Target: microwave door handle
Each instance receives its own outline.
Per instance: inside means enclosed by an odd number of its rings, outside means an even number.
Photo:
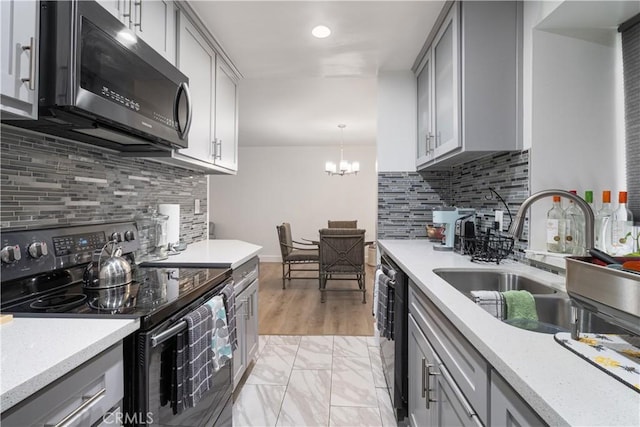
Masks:
[[[174,119],[178,124],[178,134],[180,139],[184,139],[188,134],[191,125],[192,119],[192,106],[190,92],[187,83],[183,82],[179,87],[177,92],[176,97],[174,104]],[[187,107],[187,118],[183,128],[179,121],[179,103],[182,96],[182,93],[184,93],[186,99]]]

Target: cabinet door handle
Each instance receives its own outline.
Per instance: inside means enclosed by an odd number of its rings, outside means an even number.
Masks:
[[[424,358],[422,358],[422,382],[421,386],[422,392],[421,397],[424,398],[425,398],[426,385],[426,359]]]
[[[211,140],[210,149],[210,157],[214,160],[216,159],[217,145],[215,138],[212,142]]]
[[[464,408],[468,416],[472,418],[477,415],[473,408],[471,406],[462,392],[456,384],[448,371],[447,372],[447,368],[441,369],[441,373],[446,382],[447,382],[453,391],[457,398]]]
[[[219,147],[216,151],[217,153],[217,158],[221,160],[222,158],[222,140],[220,139],[221,140],[216,140],[218,141],[217,143]]]
[[[63,427],[70,426],[74,420],[76,418],[83,412],[93,406],[106,394],[106,388],[101,388],[97,393],[83,401],[83,403],[71,412],[60,421],[56,424],[46,424],[45,427]],[[82,398],[85,399],[85,397]]]
[[[139,8],[139,12],[137,16],[138,18],[138,22],[134,23],[134,27],[138,27],[139,31],[143,33],[142,26],[142,0],[138,0],[134,2],[134,7],[138,7]]]
[[[436,400],[432,400],[430,397],[430,392],[431,390],[429,377],[439,375],[439,373],[433,372],[430,371],[430,368],[436,366],[431,364],[426,364],[426,382],[425,380],[426,386],[426,401],[425,406],[426,404],[426,409],[430,409],[430,403],[432,402],[436,402]]]
[[[35,51],[35,38],[30,36],[30,42],[29,46],[22,46],[22,51],[29,51],[30,56],[29,59],[29,74],[27,78],[21,78],[22,83],[28,83],[28,89],[34,91],[35,89],[35,82],[36,78],[35,69],[36,58]]]

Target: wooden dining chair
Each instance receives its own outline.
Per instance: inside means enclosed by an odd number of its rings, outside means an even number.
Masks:
[[[316,279],[320,276],[292,276],[292,273],[299,272],[318,271],[317,264],[319,260],[318,248],[317,244],[311,243],[299,242],[292,239],[291,227],[289,223],[283,223],[280,225],[276,226],[282,258],[282,288],[285,289],[286,279],[291,285],[291,280],[298,279]],[[293,266],[300,266],[294,269]],[[312,264],[316,264],[315,268]]]
[[[320,239],[319,244],[319,276],[321,296],[321,302],[326,302],[326,291],[335,291],[362,292],[362,304],[366,303],[365,272],[365,259],[364,255],[365,235],[365,230],[361,229],[333,228],[319,230]],[[357,281],[358,288],[341,288],[327,289],[327,284],[331,281]]]
[[[331,220],[328,220],[328,228],[342,228],[357,229],[357,220],[339,220],[335,221]]]

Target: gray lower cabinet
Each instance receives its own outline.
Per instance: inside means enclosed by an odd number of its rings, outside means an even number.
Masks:
[[[494,371],[492,371],[491,378],[491,424],[495,426],[508,426],[512,427],[535,426],[541,426],[545,424],[537,415],[504,380]]]
[[[119,420],[122,420],[120,407],[124,394],[123,347],[120,343],[106,350],[5,412],[1,416],[2,427],[43,426],[63,426],[67,427],[99,425],[120,425]]]
[[[257,256],[244,264],[234,271],[234,277],[236,293],[236,325],[238,344],[237,348],[233,353],[234,375],[234,388],[238,385],[251,362],[256,358],[259,345],[258,324],[258,318],[259,262]]]
[[[426,297],[410,279],[409,286],[409,386],[409,421],[412,426],[448,426],[452,425],[479,426],[488,423],[488,405],[489,367],[487,363],[427,297]]]
[[[478,416],[465,397],[419,327],[414,318],[410,313],[408,325],[409,401],[409,424],[414,427],[433,426],[482,426]]]

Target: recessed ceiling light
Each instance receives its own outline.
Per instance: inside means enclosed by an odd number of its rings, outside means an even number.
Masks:
[[[324,38],[328,37],[331,33],[331,30],[327,27],[323,25],[315,26],[312,30],[312,35],[316,37],[317,38]]]

